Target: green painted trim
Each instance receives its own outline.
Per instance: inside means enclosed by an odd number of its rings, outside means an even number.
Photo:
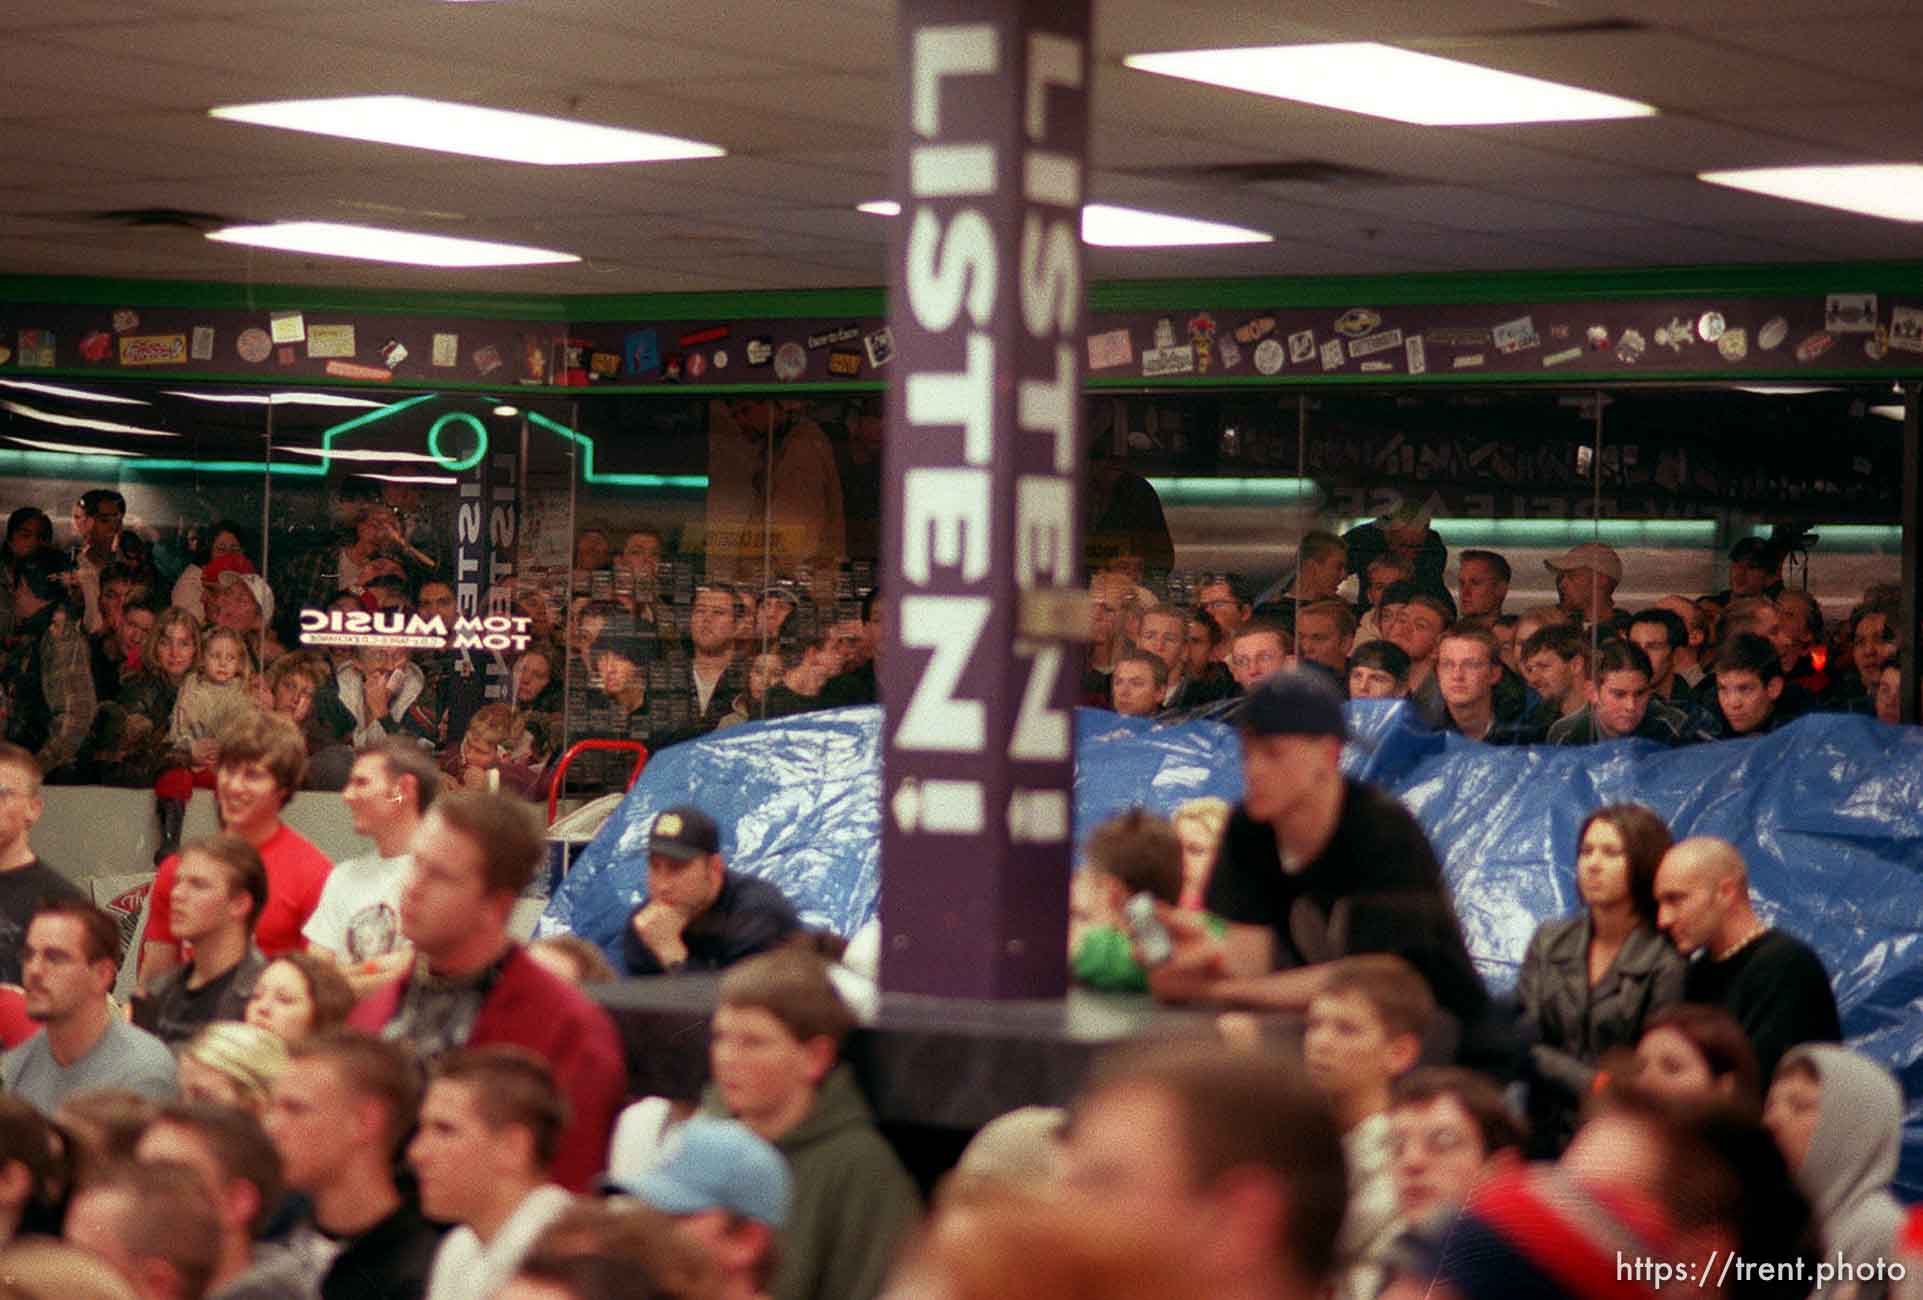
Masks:
[[[764,394],[789,393],[850,394],[885,392],[884,381],[828,381],[725,385],[703,384],[599,385],[587,386],[535,385],[451,379],[442,382],[431,377],[402,374],[393,381],[378,383],[327,376],[312,376],[271,369],[242,372],[206,372],[170,367],[137,372],[99,366],[88,368],[7,369],[8,377],[41,377],[116,382],[164,380],[171,374],[181,383],[228,383],[250,388],[339,388],[367,394],[416,391],[425,386],[436,392],[472,392],[500,396],[504,402],[515,396],[577,398],[585,394],[706,396],[743,393]]]
[[[1671,297],[1738,297],[1818,293],[1923,282],[1923,261],[1862,261],[1631,269],[1578,269],[1498,273],[1472,272],[1361,276],[1267,277],[1109,281],[1088,286],[1088,309],[1093,312],[1433,304],[1527,304]],[[874,286],[815,290],[719,291],[648,294],[569,294],[535,295],[92,277],[0,275],[0,301],[250,310],[291,309],[592,322],[616,320],[732,320],[885,315],[886,289]]]
[[[566,321],[570,316],[565,298],[474,292],[417,291],[278,284],[18,275],[0,275],[0,301],[8,302],[249,311],[300,310],[313,314],[333,311]]]
[[[1909,261],[1694,267],[1415,274],[1411,275],[1247,278],[1105,282],[1088,288],[1088,310],[1117,312],[1197,309],[1334,307],[1430,304],[1519,304],[1673,297],[1735,297],[1838,292],[1857,284],[1867,288],[1923,281],[1923,263]]]
[[[1539,372],[1511,372],[1470,369],[1412,376],[1400,372],[1307,374],[1301,375],[1138,378],[1134,376],[1083,377],[1084,390],[1153,392],[1171,389],[1292,389],[1482,385],[1619,386],[1656,387],[1672,384],[1712,383],[1722,387],[1771,383],[1884,383],[1923,376],[1923,365],[1868,371],[1849,371],[1805,369],[1762,372],[1698,371],[1592,371],[1552,368]]]

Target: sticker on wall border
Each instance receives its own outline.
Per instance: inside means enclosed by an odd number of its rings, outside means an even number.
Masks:
[[[1733,363],[1745,360],[1749,354],[1749,338],[1747,329],[1739,327],[1725,329],[1716,340],[1719,353],[1724,360]]]
[[[191,359],[198,361],[212,361],[215,355],[216,331],[213,326],[192,326],[189,352]]]
[[[1264,375],[1274,375],[1283,369],[1285,361],[1285,349],[1281,341],[1268,337],[1257,344],[1253,352],[1253,365],[1256,371]]]
[[[398,368],[410,355],[409,351],[399,339],[389,337],[382,343],[379,352],[383,365],[390,371]]]
[[[1392,372],[1394,368],[1391,362],[1377,359],[1361,362],[1360,370],[1364,372]]]
[[[270,332],[274,343],[279,345],[303,343],[307,337],[303,312],[297,311],[278,311],[269,313]]]
[[[1888,344],[1893,349],[1915,353],[1923,353],[1923,308],[1893,305],[1889,327]]]
[[[499,348],[489,343],[477,349],[471,356],[472,363],[478,372],[484,375],[491,374],[502,369],[505,363]]]
[[[857,350],[842,348],[834,348],[829,351],[827,368],[829,375],[842,378],[852,378],[860,374],[864,354]]]
[[[1712,310],[1702,313],[1698,318],[1696,327],[1698,335],[1703,341],[1713,343],[1718,341],[1727,330],[1727,321],[1721,312]]]
[[[435,332],[432,337],[430,360],[433,366],[445,368],[457,366],[459,362],[459,333]]]
[[[1541,360],[1542,366],[1546,368],[1559,366],[1578,359],[1583,355],[1583,347],[1571,347],[1543,356]]]
[[[122,366],[133,367],[186,364],[189,359],[187,335],[183,334],[121,336],[119,340],[119,362]]]
[[[278,365],[285,367],[290,367],[294,365],[296,360],[296,352],[293,346],[283,346],[276,349],[276,360]]]
[[[806,348],[811,351],[839,344],[857,341],[862,336],[858,326],[848,325],[806,336]]]
[[[1623,330],[1617,341],[1614,353],[1618,361],[1626,365],[1633,365],[1640,361],[1646,351],[1647,343],[1645,337],[1640,331],[1633,328]]]
[[[307,356],[311,359],[353,358],[357,350],[356,327],[352,324],[313,324],[307,328]]]
[[[1669,347],[1673,352],[1679,353],[1684,347],[1693,346],[1696,340],[1694,323],[1677,316],[1672,316],[1669,322],[1654,331],[1653,340],[1656,345]]]
[[[1323,344],[1320,350],[1320,363],[1324,371],[1340,370],[1344,365],[1346,360],[1343,342],[1340,338],[1329,340]]]
[[[776,378],[784,382],[799,380],[807,370],[807,352],[801,344],[790,341],[782,344],[776,349],[773,362]]]
[[[720,341],[728,337],[730,332],[730,326],[718,325],[693,331],[678,337],[677,344],[684,349],[690,349],[701,345]]]
[[[698,351],[687,354],[684,366],[686,377],[693,381],[698,381],[704,377],[707,371],[708,363],[706,355]]]
[[[114,344],[113,336],[105,331],[95,330],[82,336],[78,344],[78,351],[83,361],[94,363],[104,362],[110,357]]]
[[[1607,351],[1610,347],[1610,335],[1607,327],[1599,324],[1594,324],[1587,327],[1585,331],[1585,343],[1593,351]]]
[[[1425,339],[1420,335],[1411,335],[1405,339],[1405,350],[1408,374],[1417,375],[1426,373],[1427,368]]]
[[[1373,309],[1361,308],[1351,308],[1344,312],[1334,323],[1333,328],[1337,333],[1349,338],[1360,338],[1374,332],[1381,324],[1381,314]]]
[[[589,372],[590,382],[606,382],[618,378],[621,362],[619,353],[596,351],[589,355]]]
[[[1452,360],[1452,366],[1456,369],[1481,368],[1485,364],[1486,356],[1482,353],[1456,355]]]
[[[271,338],[266,330],[256,327],[251,327],[242,331],[237,335],[235,344],[237,354],[242,360],[251,364],[258,364],[268,359],[272,351]]]
[[[894,346],[891,329],[887,326],[863,336],[863,348],[871,368],[880,368],[888,364],[894,357]]]
[[[139,328],[140,322],[140,316],[135,310],[128,308],[116,309],[112,314],[111,319],[112,329],[115,334],[127,334]]]
[[[1242,348],[1231,337],[1220,337],[1216,342],[1216,350],[1219,356],[1224,370],[1230,370],[1239,365],[1243,356]]]
[[[1348,356],[1357,359],[1400,348],[1403,342],[1403,332],[1399,329],[1390,329],[1352,340],[1348,345]]]
[[[772,338],[764,335],[748,339],[745,346],[746,365],[753,369],[771,365],[775,351]]]
[[[1131,366],[1134,361],[1134,351],[1130,331],[1126,328],[1120,328],[1100,334],[1088,336],[1087,343],[1088,368],[1092,371]]]
[[[725,350],[716,350],[712,355],[712,367],[718,371],[727,369],[730,359],[729,353]]]
[[[1317,347],[1313,330],[1303,330],[1292,333],[1288,336],[1288,351],[1289,359],[1292,364],[1305,364],[1316,356]]]
[[[1194,372],[1196,368],[1196,355],[1193,345],[1185,344],[1143,350],[1141,354],[1141,372],[1144,377],[1160,377]]]
[[[21,368],[53,368],[56,363],[56,336],[52,331],[41,329],[20,329],[17,336],[18,364]]]
[[[1234,330],[1232,336],[1234,341],[1245,346],[1252,346],[1264,340],[1276,330],[1278,322],[1273,315],[1264,315],[1245,322]]]
[[[624,341],[623,355],[627,372],[634,376],[643,376],[657,371],[662,367],[658,336],[656,330],[648,329],[629,332]]]
[[[1491,342],[1491,330],[1478,327],[1438,327],[1425,330],[1422,335],[1427,345],[1456,348],[1488,346]]]
[[[1540,346],[1541,341],[1530,315],[1493,325],[1491,332],[1494,347],[1499,354],[1510,355]]]
[[[1810,335],[1797,345],[1794,358],[1800,363],[1806,364],[1827,353],[1836,342],[1836,336],[1826,331],[1820,331]]]
[[[1825,298],[1824,331],[1828,333],[1869,333],[1874,331],[1878,318],[1877,297],[1876,293],[1830,293]]]
[[[329,376],[361,381],[386,382],[393,378],[392,372],[384,368],[336,359],[329,359],[325,366],[325,371]]]

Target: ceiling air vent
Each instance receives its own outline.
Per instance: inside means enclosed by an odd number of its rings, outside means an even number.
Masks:
[[[172,208],[158,207],[119,209],[59,215],[69,216],[100,223],[135,228],[168,228],[207,231],[234,224],[233,219],[217,214]]]

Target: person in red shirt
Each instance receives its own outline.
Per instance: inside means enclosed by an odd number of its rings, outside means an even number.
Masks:
[[[412,859],[400,896],[400,928],[416,954],[405,976],[370,993],[350,1014],[349,1026],[388,1040],[405,1041],[429,1062],[453,1049],[507,1043],[527,1048],[547,1062],[568,1105],[568,1118],[550,1166],[554,1181],[574,1192],[586,1191],[605,1164],[615,1116],[626,1099],[627,1069],[618,1033],[608,1012],[571,984],[545,969],[508,935],[508,922],[517,900],[547,859],[542,829],[527,804],[504,795],[464,790],[440,795],[427,811],[412,841]]]
[[[229,726],[219,737],[215,792],[222,828],[252,843],[266,866],[270,893],[253,932],[257,946],[268,959],[305,948],[301,928],[317,906],[332,864],[325,854],[281,820],[281,814],[303,781],[306,768],[306,744],[294,724],[278,716],[254,711]],[[153,887],[140,969],[143,984],[180,965],[184,957],[171,925],[171,897],[180,857],[175,853],[161,863]]]

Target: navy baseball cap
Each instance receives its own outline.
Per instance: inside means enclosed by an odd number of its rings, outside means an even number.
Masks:
[[[630,1181],[608,1179],[607,1188],[633,1195],[661,1213],[679,1216],[719,1209],[781,1229],[791,1204],[791,1177],[785,1161],[777,1149],[737,1121],[699,1115],[686,1121],[670,1136],[670,1153],[658,1167]]]
[[[714,820],[698,808],[690,805],[678,805],[662,811],[654,818],[650,831],[648,850],[650,855],[659,855],[685,861],[720,852],[719,828]]]
[[[1347,728],[1342,699],[1324,674],[1299,667],[1280,670],[1259,681],[1250,691],[1238,720],[1244,733],[1259,736],[1282,735],[1326,736],[1347,739]]]

